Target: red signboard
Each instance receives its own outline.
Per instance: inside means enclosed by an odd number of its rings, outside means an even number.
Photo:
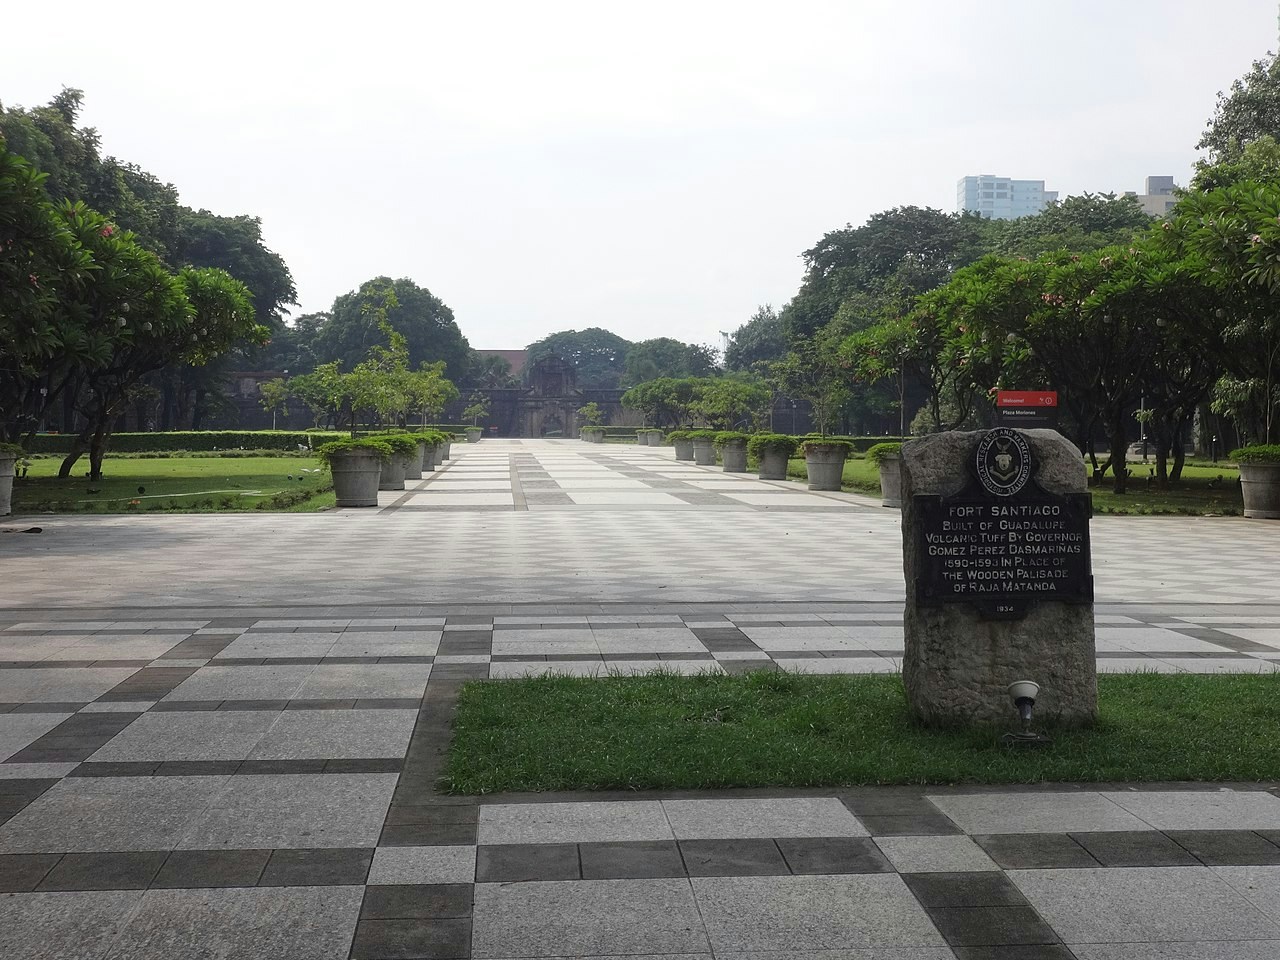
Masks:
[[[1022,391],[1002,390],[997,392],[997,407],[1001,408],[1010,407],[1058,407],[1058,396],[1056,392],[1050,391]]]

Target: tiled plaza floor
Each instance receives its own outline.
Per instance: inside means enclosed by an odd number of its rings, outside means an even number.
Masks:
[[[1274,785],[1122,785],[709,792],[694,794],[449,797],[434,793],[457,691],[465,680],[540,672],[896,671],[902,651],[902,580],[897,515],[871,500],[674,463],[668,449],[485,441],[371,510],[309,515],[76,518],[0,521],[0,945],[0,958],[365,958],[642,956],[844,960],[1273,958],[1280,955],[1280,797]],[[1280,658],[1280,541],[1274,524],[1233,519],[1096,518],[1093,525],[1098,664],[1103,671],[1273,672]]]

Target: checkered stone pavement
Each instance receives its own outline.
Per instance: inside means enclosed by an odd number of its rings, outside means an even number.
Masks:
[[[384,494],[381,509],[317,515],[41,518],[41,535],[0,534],[0,958],[492,958],[621,956],[841,960],[1273,958],[1280,955],[1280,796],[1275,785],[1057,785],[1035,788],[917,788],[468,797],[435,792],[461,683],[545,672],[894,672],[902,655],[902,583],[898,517],[869,500],[674,463],[664,449],[484,441],[408,489]],[[1098,669],[1272,673],[1280,661],[1279,551],[1265,522],[1098,518],[1093,523]],[[1250,564],[1222,563],[1245,551]]]

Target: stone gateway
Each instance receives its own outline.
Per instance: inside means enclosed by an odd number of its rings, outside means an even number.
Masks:
[[[1004,427],[969,433],[943,433],[908,442],[902,449],[903,544],[906,587],[904,681],[910,708],[917,719],[930,724],[1006,723],[1014,716],[1006,690],[1012,681],[1028,679],[1041,685],[1036,716],[1075,725],[1090,724],[1097,716],[1092,576],[1089,543],[1090,502],[1082,456],[1072,443],[1053,430],[1016,430]]]

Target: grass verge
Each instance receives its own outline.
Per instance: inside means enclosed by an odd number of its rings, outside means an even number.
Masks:
[[[1100,721],[1092,730],[1047,730],[1055,740],[1050,749],[1016,752],[998,744],[999,730],[928,730],[910,722],[900,676],[872,675],[813,676],[761,672],[738,676],[543,677],[469,683],[462,689],[444,787],[458,793],[587,789],[687,789],[737,787],[809,787],[868,784],[1005,783],[1052,781],[1280,780],[1280,676],[1127,674],[1099,676]]]
[[[14,482],[13,505],[14,514],[79,513],[206,512],[259,510],[282,511],[315,510],[332,505],[332,495],[324,496],[332,481],[317,459],[272,456],[233,458],[189,456],[167,459],[105,458],[102,481],[90,482],[85,475],[88,460],[82,460],[71,478],[59,479],[56,475],[62,458],[34,458],[27,477]]]

